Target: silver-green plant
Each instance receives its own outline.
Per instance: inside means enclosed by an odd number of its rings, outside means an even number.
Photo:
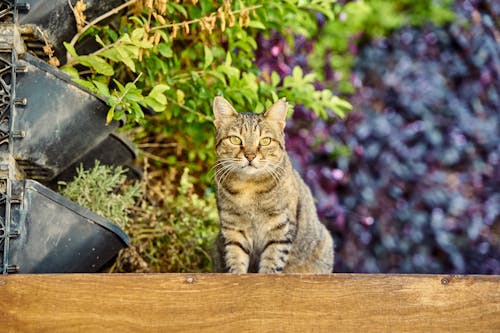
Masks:
[[[141,195],[139,183],[127,185],[126,169],[119,167],[105,166],[96,161],[94,168],[85,170],[81,164],[77,170],[77,174],[71,182],[59,182],[59,192],[64,196],[84,207],[108,219],[126,230],[131,222],[130,214],[134,206],[136,201]]]

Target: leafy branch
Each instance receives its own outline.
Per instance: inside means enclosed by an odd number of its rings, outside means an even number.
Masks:
[[[254,61],[259,35],[275,29],[290,37],[293,32],[314,31],[317,11],[328,17],[333,17],[332,0],[324,0],[312,3],[295,0],[280,2],[249,0],[244,2],[228,0],[221,1],[207,0],[193,1],[185,3],[146,0],[137,2],[129,1],[87,24],[66,46],[69,55],[67,64],[62,67],[74,80],[106,98],[110,108],[106,121],[139,122],[145,131],[159,132],[159,127],[165,137],[177,138],[180,151],[186,147],[198,147],[184,153],[188,161],[184,162],[195,173],[205,167],[205,163],[213,160],[212,119],[211,103],[214,96],[222,94],[231,101],[237,109],[243,111],[262,112],[267,106],[280,97],[285,97],[293,103],[302,104],[323,118],[335,114],[341,117],[350,109],[350,105],[329,91],[315,89],[313,82],[315,75],[303,73],[300,68],[295,68],[291,76],[271,80],[258,69]],[[85,33],[86,38],[93,36],[102,48],[87,54],[76,54],[75,45]],[[132,6],[125,17],[113,20],[113,24],[100,26],[104,19],[127,6]],[[144,120],[144,109],[155,110],[154,121]],[[163,160],[177,166],[180,156],[172,156]],[[276,72],[270,76],[276,78]],[[198,160],[204,163],[193,163]]]
[[[139,0],[129,0],[129,1],[119,6],[114,8],[100,16],[96,18],[82,28],[76,30],[79,32],[73,37],[69,44],[74,47],[77,42],[82,35],[90,28],[96,26],[100,22],[118,13],[123,9],[135,4]],[[76,11],[71,4],[70,0],[68,0],[68,3],[76,18],[77,18],[77,25],[80,20],[78,19],[82,14]],[[72,55],[68,51],[67,55],[67,59],[70,60]]]

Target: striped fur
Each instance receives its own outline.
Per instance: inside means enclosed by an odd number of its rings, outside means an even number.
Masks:
[[[214,261],[214,270],[235,273],[257,272],[262,273],[330,273],[333,268],[333,240],[327,229],[318,219],[311,192],[300,176],[293,168],[285,149],[284,132],[287,104],[284,99],[277,102],[264,114],[238,113],[223,97],[215,97],[214,102],[214,111],[216,131],[216,154],[215,177],[217,188],[217,202],[220,220],[220,232],[216,243],[217,251]]]

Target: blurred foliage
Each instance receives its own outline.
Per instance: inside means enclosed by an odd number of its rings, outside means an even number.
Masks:
[[[316,195],[318,211],[333,232],[337,241],[336,270],[340,272],[452,273],[500,274],[500,83],[500,48],[498,41],[499,27],[494,20],[500,13],[500,8],[495,1],[456,1],[457,21],[442,27],[431,25],[416,28],[408,26],[394,32],[387,38],[377,38],[360,48],[353,74],[356,78],[356,93],[350,98],[356,111],[350,113],[344,121],[334,123],[322,120],[297,108],[288,131],[288,146],[297,165]],[[353,153],[349,156],[342,156],[336,152],[340,140]]]
[[[391,32],[406,25],[417,26],[432,22],[440,25],[453,20],[455,16],[451,6],[454,0],[429,0],[417,1],[409,0],[397,1],[375,0],[365,0],[361,1],[339,1],[334,6],[335,19],[321,18],[322,27],[314,38],[314,47],[309,55],[309,64],[314,72],[320,73],[319,81],[332,83],[332,88],[344,93],[354,93],[354,88],[351,82],[351,70],[355,62],[358,45],[369,39],[386,36]]]

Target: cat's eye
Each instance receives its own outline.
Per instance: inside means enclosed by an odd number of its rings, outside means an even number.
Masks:
[[[261,146],[266,146],[270,144],[272,140],[272,139],[268,137],[265,137],[259,140],[261,141],[259,142]]]
[[[240,138],[236,136],[230,136],[229,139],[230,142],[235,145],[241,145],[242,142]]]

